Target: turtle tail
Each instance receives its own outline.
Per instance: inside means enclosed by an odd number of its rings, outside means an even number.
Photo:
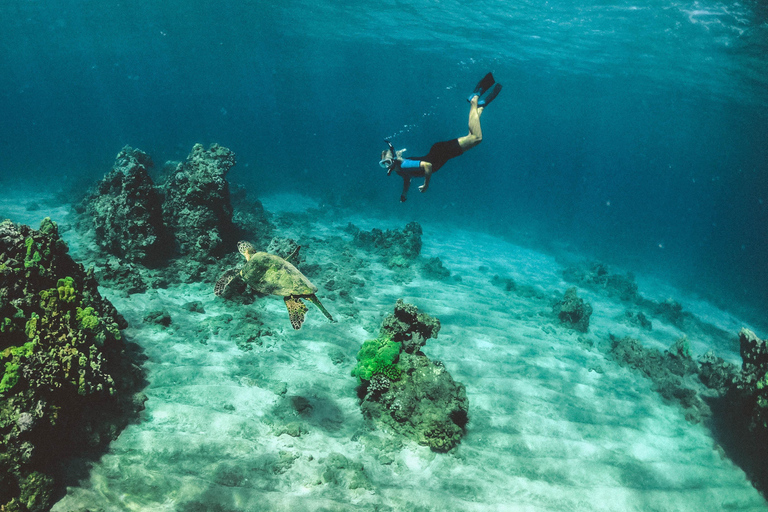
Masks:
[[[331,315],[321,303],[314,293],[305,297],[311,302],[332,322],[336,322]]]
[[[298,297],[285,296],[284,299],[289,315],[290,320],[292,327],[296,330],[300,329],[304,321],[306,313],[308,309]]]

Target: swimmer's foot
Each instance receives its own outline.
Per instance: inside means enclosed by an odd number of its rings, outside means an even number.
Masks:
[[[502,88],[501,84],[496,83],[490,91],[484,96],[479,99],[477,103],[478,107],[484,108],[493,101],[500,92]]]
[[[482,96],[487,90],[491,88],[495,82],[491,72],[481,79],[476,86],[473,92],[468,97],[467,101],[471,103],[473,98],[476,96]]]
[[[400,197],[400,201],[401,203],[406,201],[406,199],[407,199],[405,195],[401,195]]]

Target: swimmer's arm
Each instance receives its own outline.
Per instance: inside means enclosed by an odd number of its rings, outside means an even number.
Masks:
[[[403,175],[403,180],[404,180],[402,193],[400,198],[400,202],[405,202],[407,198],[406,196],[410,185],[411,178],[407,176]]]

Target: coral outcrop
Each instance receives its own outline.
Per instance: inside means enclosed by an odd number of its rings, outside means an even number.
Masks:
[[[440,362],[430,360],[421,350],[428,339],[437,337],[440,327],[438,320],[424,313],[419,313],[416,307],[398,300],[394,312],[383,321],[378,339],[365,341],[357,356],[358,362],[351,373],[359,379],[359,392],[363,414],[374,422],[383,424],[421,444],[428,446],[434,451],[443,452],[450,450],[458,444],[463,436],[468,419],[468,401],[464,386],[456,382]]]
[[[588,286],[601,289],[609,296],[618,298],[623,301],[636,301],[638,297],[638,288],[633,274],[629,273],[625,275],[612,273],[608,270],[607,266],[601,263],[585,263],[568,267],[563,272],[563,276],[565,280],[576,284],[580,286]]]
[[[664,353],[654,348],[646,348],[638,341],[629,337],[619,338],[611,336],[608,344],[605,348],[607,355],[621,366],[629,367],[638,371],[653,382],[653,389],[667,400],[679,403],[684,410],[686,419],[693,423],[698,423],[711,414],[709,407],[701,400],[700,395],[703,390],[698,365],[693,359],[687,339],[683,338],[679,339]]]
[[[421,237],[423,228],[416,222],[410,222],[401,230],[389,230],[383,231],[377,228],[367,231],[361,230],[352,224],[348,224],[347,231],[353,235],[354,245],[379,255],[386,261],[389,267],[404,266],[419,256],[422,246]]]
[[[762,431],[764,435],[768,434],[768,339],[761,339],[750,330],[743,327],[739,333],[740,352],[742,359],[742,371],[737,380],[738,387],[744,396],[750,410],[751,423],[749,429]]]
[[[563,299],[558,301],[552,306],[553,312],[562,324],[572,329],[585,333],[587,332],[589,325],[589,319],[592,313],[592,306],[577,296],[576,287],[571,287],[565,293]]]
[[[228,149],[213,143],[207,151],[201,144],[196,144],[185,162],[179,164],[163,187],[165,198],[163,205],[163,211],[166,224],[176,240],[179,253],[199,261],[207,261],[230,250],[236,242],[237,234],[232,220],[233,210],[230,201],[230,194],[226,174],[235,163],[234,153]]]
[[[27,511],[48,510],[55,495],[62,464],[71,456],[82,457],[105,447],[127,423],[132,413],[138,410],[143,402],[134,392],[142,382],[141,371],[131,362],[135,355],[129,352],[119,330],[127,325],[111,304],[98,293],[96,280],[68,255],[68,246],[59,238],[57,225],[46,217],[39,230],[5,221],[0,224],[0,426],[0,510]]]
[[[84,202],[84,206],[93,223],[96,242],[106,252],[132,262],[139,262],[146,265],[153,265],[169,254],[170,245],[168,235],[163,222],[161,203],[162,199],[148,173],[153,164],[148,155],[140,150],[126,146],[118,153],[113,169],[97,185]]]

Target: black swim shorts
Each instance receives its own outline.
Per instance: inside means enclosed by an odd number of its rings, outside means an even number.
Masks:
[[[425,157],[411,158],[415,160],[430,162],[432,165],[432,172],[435,172],[443,166],[450,159],[460,156],[463,152],[457,138],[447,141],[443,141],[433,144],[428,154]]]

